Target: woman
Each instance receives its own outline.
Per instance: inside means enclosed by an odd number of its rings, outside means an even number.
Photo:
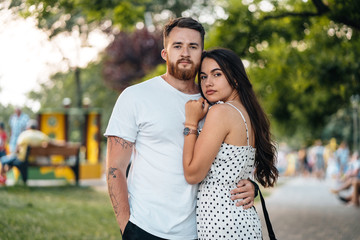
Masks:
[[[276,149],[271,137],[269,120],[259,104],[248,78],[241,60],[233,51],[225,49],[215,49],[203,53],[199,76],[199,81],[201,92],[204,98],[187,102],[185,107],[186,115],[183,159],[184,173],[186,180],[191,184],[201,183],[199,188],[197,204],[197,223],[199,239],[262,239],[261,224],[255,208],[245,209],[235,206],[235,202],[229,200],[229,193],[240,179],[247,179],[253,174],[258,182],[265,187],[274,186],[278,176],[278,171],[275,166],[275,159]],[[205,122],[200,135],[196,134],[198,123],[207,114]],[[216,103],[207,112],[209,103]]]

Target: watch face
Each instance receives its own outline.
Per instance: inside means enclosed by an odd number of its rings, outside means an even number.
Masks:
[[[189,135],[190,131],[191,130],[187,127],[185,128],[184,129],[183,134],[185,135]]]

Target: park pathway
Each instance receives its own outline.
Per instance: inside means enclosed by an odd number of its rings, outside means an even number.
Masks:
[[[265,200],[272,224],[276,235],[279,240],[360,240],[360,209],[353,206],[347,206],[340,202],[329,190],[335,184],[329,180],[322,181],[312,178],[295,177],[295,178],[280,179],[280,183]],[[261,204],[257,204],[256,207],[262,220],[264,240],[269,239],[262,211]]]

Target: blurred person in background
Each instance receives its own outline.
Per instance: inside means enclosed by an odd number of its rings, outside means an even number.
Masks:
[[[316,156],[316,147],[314,143],[313,145],[309,146],[307,150],[307,157],[308,169],[311,176],[313,176],[313,174],[315,170]]]
[[[3,155],[4,157],[7,153],[6,151],[7,135],[5,129],[5,124],[2,122],[0,122],[0,159]]]
[[[348,147],[346,141],[342,141],[338,149],[336,150],[335,155],[339,165],[339,171],[340,177],[346,172],[349,159],[350,152]]]
[[[335,156],[335,152],[337,147],[336,139],[335,138],[331,138],[329,142],[325,147],[325,152],[324,156],[326,165],[326,177],[329,178],[333,179],[337,179],[339,175],[339,166]]]
[[[359,154],[357,151],[352,154],[350,161],[347,167],[347,171],[344,174],[342,178],[341,184],[338,188],[330,190],[333,194],[338,194],[338,198],[342,201],[351,205],[359,206],[359,197],[360,175],[360,161]],[[350,189],[350,193],[349,193],[345,196],[340,192]]]
[[[325,168],[324,151],[324,147],[321,140],[316,140],[315,142],[314,151],[315,157],[314,172],[315,176],[319,179],[324,179],[325,175]]]
[[[308,176],[309,173],[307,164],[307,154],[306,147],[303,147],[299,149],[297,155],[298,153],[298,173],[303,176]]]
[[[15,153],[16,149],[17,140],[20,134],[25,130],[26,130],[27,122],[29,121],[29,117],[27,114],[23,113],[21,109],[18,106],[15,110],[15,113],[11,115],[9,120],[10,132],[10,138],[9,143],[10,153]]]
[[[29,120],[26,127],[26,130],[22,132],[18,138],[16,148],[16,152],[2,157],[0,159],[1,164],[0,177],[0,184],[4,185],[6,182],[6,174],[12,167],[16,166],[16,167],[20,166],[25,159],[26,155],[27,148],[30,144],[30,146],[42,146],[43,144],[47,144],[51,142],[51,139],[44,133],[38,130],[37,129],[38,125],[36,120]]]

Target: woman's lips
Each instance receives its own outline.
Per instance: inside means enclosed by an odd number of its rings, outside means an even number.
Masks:
[[[211,95],[215,93],[215,90],[207,90],[206,93],[207,95]]]

